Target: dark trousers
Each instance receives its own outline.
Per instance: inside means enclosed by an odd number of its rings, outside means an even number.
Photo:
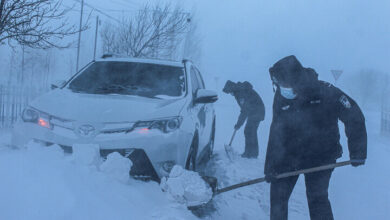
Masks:
[[[257,130],[259,126],[260,122],[260,120],[258,119],[249,117],[247,120],[244,131],[245,139],[245,151],[243,155],[243,156],[253,158],[257,158],[259,153],[258,139],[257,134]]]
[[[333,215],[329,199],[328,198],[328,190],[330,178],[333,170],[328,170],[324,171],[316,172],[313,173],[305,174],[305,178],[306,192],[311,220],[333,220]],[[288,202],[291,194],[296,183],[298,179],[298,176],[289,177],[277,180],[271,183],[271,213],[270,220],[288,220]]]

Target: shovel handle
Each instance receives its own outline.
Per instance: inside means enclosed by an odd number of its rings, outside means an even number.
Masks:
[[[308,173],[316,172],[325,170],[332,169],[343,166],[349,165],[352,163],[349,161],[342,161],[344,162],[340,162],[332,164],[325,165],[317,167],[300,170],[284,173],[277,175],[276,178],[279,179],[298,175]],[[263,182],[266,180],[265,177],[255,179],[251,180],[237,184],[232,185],[221,189],[217,189],[214,195],[233,190],[238,188],[255,184]]]
[[[234,131],[230,140],[229,145],[230,147],[232,143],[236,134],[236,131],[238,130],[234,129]]]
[[[276,176],[277,179],[289,177],[294,176],[301,174],[303,174],[315,172],[331,169],[348,165],[352,164],[351,163],[350,161],[342,161],[344,162],[339,162],[332,164],[325,165],[317,167],[300,170],[284,173],[280,174]]]

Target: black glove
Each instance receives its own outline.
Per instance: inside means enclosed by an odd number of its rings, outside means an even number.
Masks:
[[[241,125],[236,124],[234,127],[235,131],[236,130],[240,129]]]
[[[265,180],[267,183],[271,183],[277,180],[276,176],[278,175],[276,174],[266,174],[265,176]]]
[[[365,164],[365,159],[351,159],[350,162],[351,160],[351,164],[353,167],[357,167]]]

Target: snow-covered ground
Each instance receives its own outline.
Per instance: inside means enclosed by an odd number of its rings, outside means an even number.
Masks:
[[[57,147],[48,148],[34,145],[20,149],[12,149],[7,146],[10,138],[8,131],[0,131],[0,219],[12,220],[17,219],[94,219],[198,219],[183,204],[176,201],[155,182],[146,183],[131,179],[123,179],[122,175],[131,164],[114,155],[109,164],[89,159],[89,163],[79,163],[77,158],[65,154]],[[390,167],[388,161],[390,154],[389,139],[379,136],[379,125],[380,113],[375,111],[366,111],[366,115],[369,138],[368,160],[365,166],[357,168],[349,167],[339,168],[334,172],[329,191],[334,213],[336,219],[388,219],[390,215]],[[263,176],[263,166],[271,114],[267,113],[266,120],[259,127],[260,156],[258,160],[237,158],[231,164],[223,151],[223,146],[229,139],[238,113],[238,107],[233,104],[226,104],[222,97],[221,103],[216,104],[218,119],[216,146],[216,153],[207,167],[206,174],[217,176],[220,187]],[[207,219],[269,219],[269,184],[261,183],[255,185],[222,194],[214,198],[208,213],[202,218]],[[300,178],[290,200],[289,213],[291,219],[309,219],[303,179]],[[234,149],[240,154],[243,150],[244,137],[241,130],[233,144]],[[342,159],[348,159],[345,136],[341,136],[345,154]]]
[[[79,157],[65,156],[61,149],[56,147],[44,147],[31,144],[25,149],[11,149],[3,145],[0,149],[0,220],[32,220],[39,219],[43,220],[64,219],[97,220],[118,219],[196,219],[185,206],[169,199],[166,193],[162,192],[158,184],[154,182],[145,183],[128,178],[124,180],[122,173],[128,171],[131,164],[122,160],[125,158],[114,158],[119,155],[112,155],[114,160],[99,164],[84,155]],[[7,142],[8,135],[1,135],[2,143]]]
[[[372,110],[365,111],[368,135],[368,158],[365,166],[355,168],[351,166],[338,168],[333,173],[329,190],[329,196],[334,214],[336,219],[353,219],[357,220],[376,219],[380,220],[389,219],[390,215],[390,166],[388,160],[390,153],[390,138],[380,137],[380,112]],[[258,160],[238,158],[231,164],[223,152],[223,142],[228,143],[237,116],[239,112],[237,107],[226,104],[218,107],[218,117],[224,119],[218,130],[217,137],[217,154],[214,159],[209,165],[209,174],[213,174],[218,177],[222,186],[228,185],[263,176],[263,170],[269,125],[272,116],[268,113],[264,122],[260,125],[259,132],[260,156]],[[265,183],[255,185],[222,194],[214,199],[214,207],[216,211],[210,219],[269,219],[269,184]],[[309,215],[305,191],[304,179],[300,177],[289,202],[289,219],[309,219]],[[344,156],[338,160],[340,161],[349,159],[347,144],[342,123],[340,123],[341,142],[343,146]],[[244,148],[243,144],[244,140],[243,134],[239,134],[233,144],[235,149],[239,152],[243,152]]]

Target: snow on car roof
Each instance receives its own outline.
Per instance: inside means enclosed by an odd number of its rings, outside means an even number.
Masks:
[[[137,58],[119,57],[107,57],[109,58],[105,58],[97,59],[96,62],[106,61],[111,62],[127,62],[146,63],[154,64],[165,65],[170,66],[183,67],[183,63],[178,61],[163,60],[155,59],[149,59]]]

